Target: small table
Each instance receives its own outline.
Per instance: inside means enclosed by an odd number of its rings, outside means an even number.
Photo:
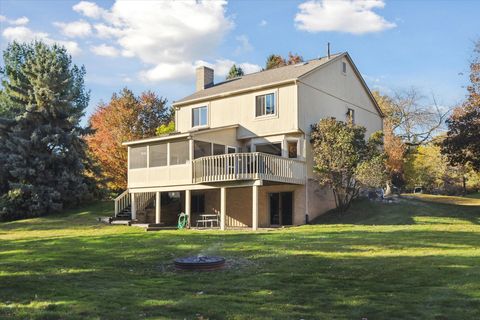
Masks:
[[[210,227],[213,227],[213,225],[215,222],[217,227],[219,223],[219,216],[216,214],[200,214],[199,217],[199,219],[197,219],[197,226],[198,228],[199,224],[203,224],[203,227],[207,227],[209,222],[210,222]]]

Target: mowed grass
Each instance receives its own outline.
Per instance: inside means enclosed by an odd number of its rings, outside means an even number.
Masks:
[[[449,198],[434,199],[424,197],[422,201],[406,200],[392,204],[359,201],[344,215],[329,214],[317,220],[318,224],[270,231],[165,231],[148,233],[135,227],[112,226],[97,223],[95,217],[111,214],[112,203],[98,203],[60,215],[0,224],[0,319],[363,319],[480,319],[480,199],[469,199],[471,205],[461,205]],[[226,269],[213,272],[176,272],[172,266],[173,258],[198,254],[224,255],[230,263]]]

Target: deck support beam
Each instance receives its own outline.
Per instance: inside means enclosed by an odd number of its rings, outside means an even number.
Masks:
[[[225,230],[226,220],[225,222],[226,214],[226,189],[225,187],[221,187],[220,190],[221,195],[220,214],[220,228],[221,230]]]
[[[255,185],[252,188],[252,230],[257,230],[258,228],[258,192],[259,186]]]
[[[185,213],[187,214],[188,222],[188,226],[190,229],[191,225],[191,190],[187,190],[189,189],[185,190]]]
[[[160,224],[161,222],[161,194],[158,190],[156,193],[155,206],[155,222],[156,224]]]
[[[136,220],[136,208],[135,197],[135,193],[131,193],[131,220]]]

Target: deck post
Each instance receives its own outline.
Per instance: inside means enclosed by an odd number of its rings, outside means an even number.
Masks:
[[[191,190],[185,190],[185,213],[187,214],[188,220],[188,226],[190,229],[191,225]]]
[[[252,230],[257,230],[258,228],[258,188],[260,188],[256,185],[255,184],[252,188]]]
[[[136,208],[135,197],[135,193],[131,193],[131,220],[136,220]]]
[[[220,215],[220,228],[221,230],[225,230],[225,226],[226,210],[226,189],[225,187],[221,187],[220,192],[221,192],[221,196]]]
[[[155,222],[156,224],[160,224],[161,216],[161,194],[158,190],[156,193],[155,205],[156,203],[155,212]]]

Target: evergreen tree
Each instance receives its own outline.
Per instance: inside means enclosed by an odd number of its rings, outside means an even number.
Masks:
[[[242,68],[241,67],[237,67],[234,63],[230,69],[228,74],[226,78],[228,80],[239,77],[244,75],[244,72]]]
[[[7,108],[15,113],[13,119],[0,121],[0,172],[3,194],[0,199],[0,219],[11,219],[41,215],[60,210],[67,205],[76,204],[92,195],[93,187],[92,179],[87,177],[87,170],[94,168],[86,155],[86,145],[82,137],[89,132],[80,126],[80,120],[89,101],[89,93],[85,91],[84,84],[85,68],[74,66],[65,48],[55,45],[49,46],[41,42],[26,44],[19,44],[14,42],[4,51],[3,92],[14,108]]]

